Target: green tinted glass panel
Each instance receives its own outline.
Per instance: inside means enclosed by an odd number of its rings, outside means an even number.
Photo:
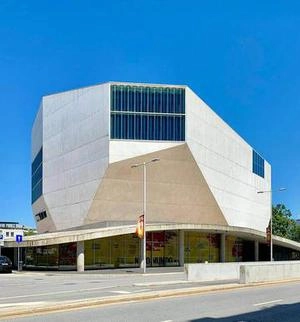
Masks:
[[[157,87],[143,86],[111,85],[111,139],[134,140],[153,140],[176,141],[185,141],[185,88],[179,88]]]

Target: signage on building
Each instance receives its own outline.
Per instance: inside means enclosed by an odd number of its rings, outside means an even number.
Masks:
[[[0,246],[4,246],[4,236],[2,230],[0,230]]]

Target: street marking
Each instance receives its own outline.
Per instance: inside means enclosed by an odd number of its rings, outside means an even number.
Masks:
[[[139,290],[134,291],[131,293],[136,293],[148,291],[151,291],[151,289],[141,289]]]
[[[0,301],[2,299],[12,299],[19,298],[36,297],[48,295],[52,295],[70,293],[74,293],[78,294],[78,292],[87,292],[98,291],[106,289],[112,288],[112,286],[106,286],[108,287],[96,288],[84,289],[80,289],[65,291],[50,292],[46,293],[29,294],[16,296],[6,297],[0,297]]]
[[[48,302],[24,302],[20,303],[8,303],[0,304],[0,308],[10,307],[21,306],[35,305],[39,305],[47,303]]]
[[[129,294],[132,292],[126,291],[110,291],[110,293],[124,294]]]
[[[165,321],[160,321],[163,322],[173,322],[173,320],[163,320]]]
[[[252,306],[260,306],[270,304],[279,302],[283,301],[283,299],[279,299],[277,300],[269,301],[267,302],[257,303]]]

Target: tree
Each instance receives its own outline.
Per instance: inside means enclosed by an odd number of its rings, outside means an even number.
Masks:
[[[297,223],[296,232],[295,241],[296,241],[300,242],[300,225],[298,224]]]
[[[38,234],[37,233],[36,229],[30,229],[32,228],[24,230],[24,236],[30,236]]]
[[[276,204],[278,205],[272,207],[272,233],[275,235],[283,237],[288,239],[295,240],[299,240],[300,242],[300,232],[296,222],[292,217],[292,214],[290,210],[283,204]]]

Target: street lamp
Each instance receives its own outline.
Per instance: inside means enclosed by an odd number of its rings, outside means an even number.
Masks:
[[[131,168],[135,168],[143,166],[143,214],[144,218],[143,225],[143,256],[141,264],[141,267],[143,267],[143,272],[146,273],[146,205],[147,199],[146,201],[147,176],[146,166],[151,163],[156,162],[160,160],[159,158],[155,158],[138,164],[135,164],[131,165]]]
[[[273,261],[273,246],[272,229],[273,224],[272,213],[272,190],[267,190],[269,191],[257,191],[258,194],[269,193],[270,193],[270,261]],[[276,191],[284,191],[287,189],[285,188],[280,188]]]

